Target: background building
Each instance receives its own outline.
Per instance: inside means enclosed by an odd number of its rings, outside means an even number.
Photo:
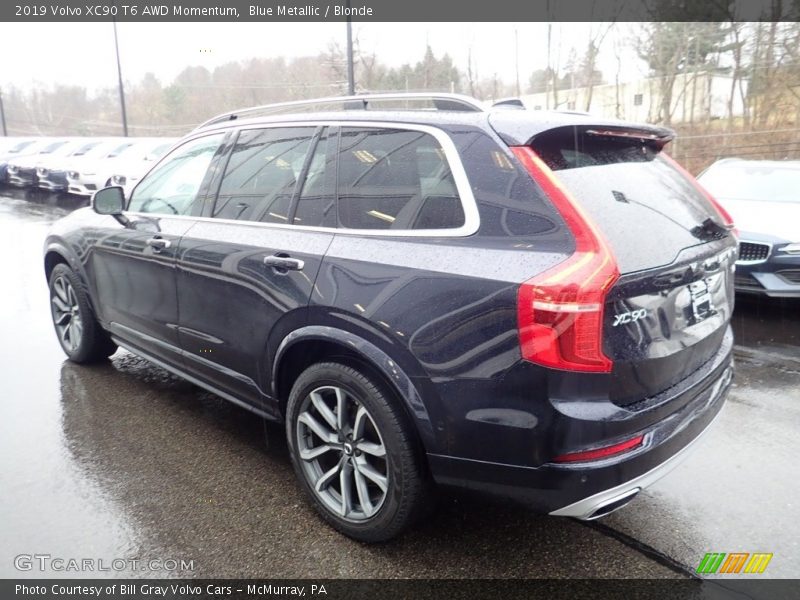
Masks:
[[[599,116],[655,123],[700,123],[718,119],[744,116],[748,86],[747,80],[741,79],[734,80],[731,76],[703,71],[677,74],[671,78],[655,77],[617,84],[600,84],[559,90],[554,94],[552,90],[520,96],[527,109],[540,110],[551,109],[585,111]]]

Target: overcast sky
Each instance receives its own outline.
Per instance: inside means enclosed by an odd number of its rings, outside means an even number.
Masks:
[[[314,55],[326,49],[330,41],[337,40],[344,46],[345,23],[119,23],[118,27],[124,79],[137,82],[146,72],[152,72],[166,85],[186,66],[201,65],[211,69],[226,62],[256,57]],[[385,23],[365,24],[355,23],[354,28],[364,49],[375,52],[382,61],[392,66],[421,59],[427,41],[438,57],[447,51],[461,70],[465,70],[470,46],[481,78],[497,73],[500,78],[512,84],[515,76],[514,31],[518,33],[520,80],[524,91],[530,71],[546,67],[547,23]],[[0,23],[0,85],[30,86],[34,82],[52,84],[57,82],[84,85],[91,89],[116,85],[112,24],[106,23]],[[603,24],[563,23],[553,25],[554,39],[561,38],[562,65],[566,61],[570,46],[575,46],[581,54],[592,30],[597,31]],[[630,35],[628,25],[617,25],[606,40],[599,65],[608,80],[613,81],[617,68],[613,47],[614,37],[621,41]],[[639,60],[633,59],[631,50],[625,47],[622,64],[622,80],[634,79],[645,74]]]

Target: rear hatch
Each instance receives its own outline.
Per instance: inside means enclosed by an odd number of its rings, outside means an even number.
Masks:
[[[527,143],[553,172],[556,178],[592,219],[609,243],[621,275],[605,299],[602,351],[613,361],[611,400],[624,406],[657,394],[677,384],[714,359],[723,342],[733,305],[732,275],[735,258],[735,240],[717,210],[694,181],[661,152],[670,137],[668,130],[582,125],[550,128],[533,136]]]

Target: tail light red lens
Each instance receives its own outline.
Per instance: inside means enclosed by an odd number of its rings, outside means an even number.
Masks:
[[[670,165],[678,171],[712,204],[719,214],[726,228],[731,230],[738,235],[733,218],[727,210],[701,185],[699,181],[681,165],[670,156],[662,152],[661,155]]]
[[[570,453],[558,456],[552,461],[559,463],[578,462],[582,462],[602,459],[629,451],[642,445],[644,441],[644,435],[640,435],[628,440],[613,445],[580,452]]]
[[[614,363],[603,353],[603,314],[606,295],[619,276],[619,271],[608,244],[600,232],[548,167],[529,146],[519,146],[510,148],[532,177],[544,191],[560,213],[575,238],[575,252],[565,261],[522,284],[518,293],[518,323],[521,351],[524,359],[548,367],[565,370],[595,372],[610,372]]]

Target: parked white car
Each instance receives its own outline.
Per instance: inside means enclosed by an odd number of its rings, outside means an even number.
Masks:
[[[119,147],[123,143],[123,138],[93,138],[77,149],[71,155],[55,160],[50,160],[42,163],[37,169],[38,188],[54,192],[66,191],[68,186],[67,175],[67,170],[77,168],[83,161],[94,160],[109,154]]]
[[[17,187],[35,186],[37,182],[37,168],[49,160],[59,160],[69,156],[86,143],[86,139],[65,138],[54,140],[43,146],[39,152],[24,155],[9,161],[7,169],[7,184]]]
[[[146,154],[138,156],[132,156],[128,159],[121,158],[116,164],[117,169],[111,178],[111,184],[121,186],[125,191],[125,195],[128,196],[130,192],[143,175],[147,173],[151,168],[171,147],[178,138],[161,138],[150,147]],[[145,150],[145,144],[141,149]]]
[[[20,153],[25,147],[36,141],[36,138],[20,137],[0,137],[0,159],[8,154]]]
[[[83,196],[90,196],[96,191],[111,184],[111,177],[122,169],[119,167],[129,160],[142,159],[161,138],[126,138],[119,146],[106,155],[95,159],[82,161],[78,164],[70,166],[67,170],[68,192]]]
[[[0,183],[5,183],[7,176],[7,168],[8,162],[21,156],[35,152],[44,147],[45,143],[42,139],[32,138],[18,138],[5,144],[0,152]]]

